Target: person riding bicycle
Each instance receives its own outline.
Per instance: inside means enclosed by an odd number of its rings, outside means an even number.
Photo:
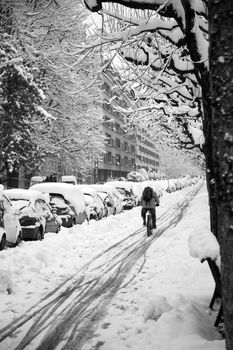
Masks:
[[[144,188],[142,195],[141,202],[142,204],[141,215],[143,219],[143,224],[145,227],[146,223],[146,212],[149,210],[151,213],[153,225],[153,228],[156,228],[156,214],[155,207],[158,206],[159,206],[159,198],[157,194],[151,187],[148,186]]]

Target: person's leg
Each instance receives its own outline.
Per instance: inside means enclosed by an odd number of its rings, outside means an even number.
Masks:
[[[142,208],[141,213],[141,215],[143,219],[143,225],[146,225],[146,213],[147,209],[146,208]]]

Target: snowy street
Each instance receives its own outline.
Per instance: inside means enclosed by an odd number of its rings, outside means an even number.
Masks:
[[[165,193],[157,210],[157,229],[151,237],[146,237],[146,229],[142,227],[142,220],[140,216],[140,207],[99,221],[95,221],[68,229],[63,228],[59,234],[46,234],[44,241],[38,242],[23,242],[19,247],[0,252],[2,282],[1,287],[1,313],[4,317],[0,324],[0,350],[41,349],[115,350],[132,348],[132,350],[151,349],[170,349],[172,340],[173,349],[206,349],[224,349],[224,344],[218,332],[211,327],[212,318],[207,312],[208,305],[214,289],[214,283],[207,266],[189,255],[187,243],[189,234],[196,228],[208,224],[207,194],[201,183],[170,194]],[[175,343],[176,336],[181,335],[187,337],[185,331],[186,327],[196,341],[189,341],[189,348],[185,341]],[[184,316],[189,318],[188,326],[182,323],[183,335],[179,328],[179,323]],[[204,324],[194,336],[191,330],[201,324]],[[162,327],[165,321],[166,335]],[[7,294],[7,288],[11,293]]]

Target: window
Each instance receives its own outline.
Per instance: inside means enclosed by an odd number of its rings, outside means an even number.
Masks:
[[[131,145],[131,153],[135,153],[136,149],[135,151],[135,146],[133,145]]]
[[[52,214],[50,209],[45,201],[41,199],[37,199],[35,202],[35,207],[39,214],[44,217],[50,220],[52,219]]]
[[[106,133],[105,135],[106,137],[107,144],[111,146],[112,144],[112,142],[111,135]]]
[[[124,150],[127,151],[128,151],[128,144],[125,140],[124,145]]]
[[[111,89],[109,85],[105,82],[103,84],[103,90],[109,94],[111,97]]]
[[[116,138],[116,147],[119,148],[121,147],[121,144],[120,139]]]
[[[4,195],[3,197],[3,203],[4,209],[8,214],[11,210],[11,204],[9,200]]]
[[[112,161],[112,153],[111,152],[107,152],[105,156],[105,162],[107,163],[111,163]]]

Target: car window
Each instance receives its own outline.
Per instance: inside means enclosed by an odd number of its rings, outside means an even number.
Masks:
[[[117,188],[117,189],[121,194],[125,196],[126,195],[126,191],[125,190],[121,188]]]
[[[35,207],[39,214],[45,217],[51,217],[52,215],[52,214],[47,204],[44,200],[40,199],[39,199],[35,201]]]
[[[93,205],[95,201],[94,202],[94,198],[90,195],[88,194],[84,194],[85,202],[86,202],[91,205]]]
[[[29,200],[15,199],[11,199],[12,206],[17,210],[17,209],[21,209],[29,205]]]
[[[62,196],[56,195],[51,195],[50,199],[50,203],[55,206],[58,207],[63,208],[67,206],[67,204]]]
[[[7,213],[8,212],[11,210],[12,206],[10,202],[7,197],[6,198],[3,194],[3,203],[4,209]]]
[[[102,191],[98,192],[98,194],[103,201],[104,199],[105,201],[106,197],[108,197],[107,193],[105,192],[100,192]]]

